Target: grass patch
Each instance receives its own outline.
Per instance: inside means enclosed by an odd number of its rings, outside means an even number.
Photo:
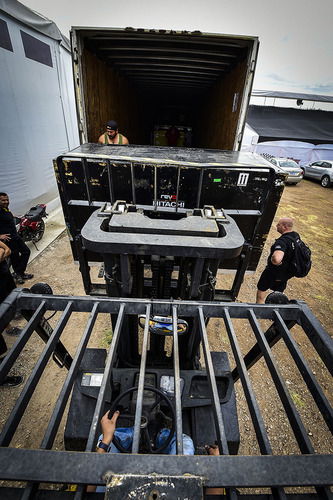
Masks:
[[[113,333],[112,329],[105,329],[103,333],[102,343],[102,347],[107,348],[110,346],[112,340],[113,334]]]
[[[294,391],[290,391],[290,394],[293,401],[297,408],[303,408],[305,405],[305,403],[301,397],[298,393]]]

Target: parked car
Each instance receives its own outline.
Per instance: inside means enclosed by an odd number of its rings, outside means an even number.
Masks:
[[[321,161],[317,161],[308,165],[303,165],[302,168],[304,173],[304,177],[311,178],[319,180],[322,186],[326,188],[330,187],[333,182],[333,161],[327,160],[323,160]]]
[[[268,159],[270,162],[284,170],[288,173],[288,178],[287,176],[286,184],[298,184],[302,180],[303,176],[303,171],[298,165],[295,161],[287,158],[275,158],[273,157]]]

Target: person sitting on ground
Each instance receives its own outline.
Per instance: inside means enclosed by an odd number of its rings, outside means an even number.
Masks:
[[[13,279],[8,267],[6,260],[9,256],[11,252],[8,246],[0,241],[0,304],[4,301],[11,291],[16,287]],[[0,383],[0,387],[13,387],[19,385],[24,379],[20,376],[8,376]],[[0,364],[7,354],[8,349],[2,333],[0,331]],[[21,332],[21,330],[15,327],[10,327],[10,323],[4,332],[5,333],[11,335],[19,335]]]
[[[7,193],[1,192],[0,195],[0,240],[6,243],[6,245],[11,249],[11,263],[14,273],[14,278],[18,284],[23,284],[25,280],[33,279],[33,274],[29,274],[25,272],[26,270],[30,255],[30,250],[21,237],[18,235],[14,216],[9,210],[9,198]]]
[[[290,266],[293,255],[293,243],[299,238],[299,234],[293,230],[293,219],[286,217],[279,219],[276,229],[281,235],[271,247],[266,267],[261,275],[257,285],[257,293],[256,302],[262,305],[265,301],[265,292],[269,289],[279,292],[284,292],[287,285],[287,281],[294,275],[290,271]]]
[[[99,137],[98,142],[99,143],[106,145],[128,145],[129,143],[128,139],[118,131],[118,125],[116,121],[112,120],[111,120],[107,122],[106,127],[106,131]]]

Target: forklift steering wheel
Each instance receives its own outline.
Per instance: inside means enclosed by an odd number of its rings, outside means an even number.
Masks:
[[[149,452],[150,453],[158,454],[163,452],[169,445],[175,433],[175,422],[176,420],[175,411],[172,403],[166,394],[161,390],[151,386],[144,386],[144,391],[149,391],[155,393],[158,397],[156,402],[155,402],[145,411],[147,423],[142,426],[140,441],[142,438]],[[149,417],[152,413],[154,409],[163,400],[167,405],[171,413],[171,420],[172,422],[170,432],[168,437],[162,445],[157,449],[154,444],[155,440],[150,435],[148,428],[149,422]],[[132,387],[121,393],[112,404],[109,412],[110,418],[120,405],[121,400],[128,396],[130,394],[138,391],[138,387]],[[129,452],[121,444],[119,439],[114,434],[113,443],[120,452],[125,453]],[[126,414],[124,417],[129,420],[133,420],[133,426],[135,419],[135,415]]]

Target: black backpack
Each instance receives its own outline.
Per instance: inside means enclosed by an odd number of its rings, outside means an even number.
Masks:
[[[291,246],[293,250],[289,266],[290,271],[293,277],[297,277],[299,278],[307,276],[311,268],[312,263],[311,258],[311,251],[309,247],[302,241],[300,237],[296,237],[296,241],[293,237],[288,239],[291,240]]]

